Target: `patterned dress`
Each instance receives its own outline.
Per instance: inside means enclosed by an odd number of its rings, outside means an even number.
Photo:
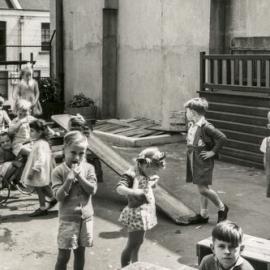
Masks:
[[[149,230],[154,227],[157,223],[156,211],[155,200],[149,177],[142,175],[137,168],[130,170],[124,175],[122,179],[118,184],[118,186],[121,185],[128,186],[126,187],[137,189],[143,189],[146,199],[139,206],[135,207],[131,207],[131,202],[132,198],[128,198],[130,204],[124,208],[121,213],[119,220],[123,225],[127,227],[129,231],[137,231],[142,230],[144,231]]]

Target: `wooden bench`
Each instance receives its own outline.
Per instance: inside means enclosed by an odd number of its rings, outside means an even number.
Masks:
[[[243,242],[245,246],[243,253],[242,251],[242,256],[246,259],[252,264],[255,269],[262,270],[270,270],[270,241],[262,238],[260,238],[245,234],[244,237]],[[210,237],[205,239],[198,242],[196,247],[197,251],[198,260],[199,264],[204,256],[212,253],[212,252],[210,248],[210,244],[212,243],[212,237]]]
[[[160,266],[145,262],[137,262],[133,264],[131,264],[121,269],[130,270],[168,270],[170,269],[166,268]],[[195,270],[195,268],[190,267],[186,265],[180,264],[179,265],[177,268],[179,270]]]

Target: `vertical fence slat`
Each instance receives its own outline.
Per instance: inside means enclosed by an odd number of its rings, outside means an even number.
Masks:
[[[234,85],[235,81],[235,61],[234,60],[230,60],[231,70],[231,75],[230,73],[231,77],[231,84]]]
[[[210,83],[208,84],[212,83],[211,76],[212,78],[212,64],[210,63],[212,63],[211,59],[208,59],[207,64],[207,83]]]
[[[222,60],[222,84],[227,84],[227,60]]]
[[[269,81],[270,83],[269,76],[269,70],[270,72],[269,67],[269,62],[270,60],[266,60],[265,63],[265,83],[266,85],[265,86],[269,88],[270,85]]]
[[[239,85],[242,86],[243,84],[243,60],[239,60]]]
[[[204,91],[205,89],[204,90],[205,78],[205,52],[200,52],[200,91]]]
[[[261,60],[257,60],[256,63],[256,72],[257,70],[256,75],[257,83],[257,87],[261,87],[261,76],[262,78],[261,73]]]
[[[247,84],[248,86],[252,86],[252,76],[253,78],[252,73],[252,60],[247,60]]]
[[[218,60],[214,60],[214,84],[218,84]]]

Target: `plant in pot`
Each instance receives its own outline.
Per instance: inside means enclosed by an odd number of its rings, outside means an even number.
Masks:
[[[43,113],[43,115],[42,115],[44,119],[50,119],[51,115],[58,114],[62,114],[64,111],[64,103],[61,99],[61,91],[59,85],[59,84],[56,79],[48,77],[43,77],[38,80],[39,86],[40,95],[39,99],[42,107]]]
[[[91,121],[92,124],[94,124],[96,120],[97,116],[97,106],[96,106],[94,101],[90,98],[85,96],[83,93],[79,93],[79,94],[74,95],[70,101],[67,108],[66,109],[67,113],[74,115],[78,114],[78,113],[82,115],[85,119]]]

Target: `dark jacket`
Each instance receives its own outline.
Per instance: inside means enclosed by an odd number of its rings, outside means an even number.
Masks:
[[[195,184],[205,184],[207,185],[212,184],[212,176],[214,164],[214,160],[215,156],[217,156],[219,151],[222,147],[226,141],[226,137],[219,129],[215,128],[212,124],[207,121],[205,121],[202,126],[197,128],[197,129],[192,147],[189,147],[187,160],[186,181],[188,182],[192,182]],[[216,153],[214,157],[204,160],[200,156],[201,151],[212,151]],[[190,157],[192,157],[192,161],[191,163]],[[192,155],[189,154],[192,152]]]

